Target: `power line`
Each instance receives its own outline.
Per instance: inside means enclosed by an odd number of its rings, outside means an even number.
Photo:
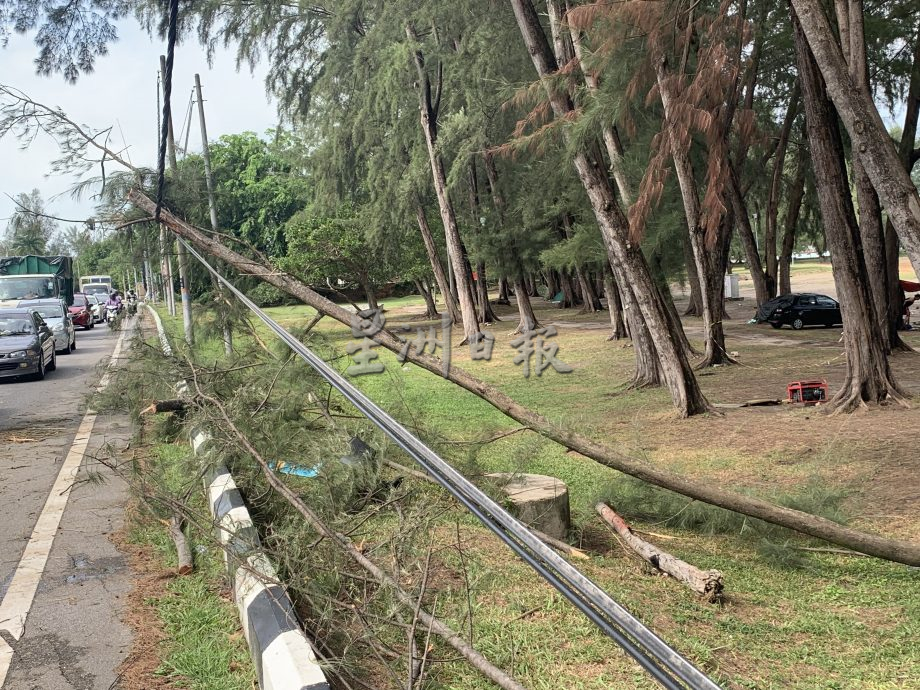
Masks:
[[[719,686],[691,664],[581,572],[541,541],[528,529],[372,401],[296,338],[288,332],[213,268],[196,249],[182,239],[177,239],[220,282],[232,292],[289,347],[414,459],[440,484],[512,550],[631,656],[661,685],[669,690],[719,690]]]

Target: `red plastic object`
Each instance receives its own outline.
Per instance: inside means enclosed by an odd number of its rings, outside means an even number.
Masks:
[[[788,399],[794,403],[799,403],[810,405],[826,402],[828,398],[828,386],[826,380],[798,381],[790,383],[787,387],[787,391]]]

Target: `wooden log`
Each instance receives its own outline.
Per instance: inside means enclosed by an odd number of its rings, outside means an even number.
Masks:
[[[188,406],[188,402],[180,399],[176,399],[172,400],[155,401],[140,412],[141,415],[171,412],[184,411]]]
[[[178,574],[184,575],[190,574],[193,570],[193,565],[191,551],[189,547],[187,539],[183,531],[183,523],[182,519],[174,515],[169,519],[169,532],[174,542],[176,548],[178,568]]]
[[[659,571],[666,574],[683,583],[710,602],[718,601],[721,597],[724,586],[722,573],[716,570],[705,571],[683,561],[636,536],[624,519],[604,503],[597,503],[596,508],[599,515],[621,538],[629,547]]]
[[[543,475],[531,474],[492,473],[486,476],[499,480],[502,489],[508,497],[510,512],[521,521],[533,529],[538,530],[558,540],[563,540],[567,537],[570,525],[569,497],[566,484],[557,478]]]

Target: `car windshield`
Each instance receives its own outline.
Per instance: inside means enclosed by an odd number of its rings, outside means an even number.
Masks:
[[[0,315],[0,337],[15,336],[30,334],[34,332],[34,328],[31,320],[28,314],[14,314],[12,315]]]
[[[87,305],[86,298],[82,295],[74,295],[73,306],[78,307],[83,307]]]
[[[98,295],[107,295],[111,288],[104,284],[99,284],[97,285],[85,285],[83,288],[83,292],[87,294]]]
[[[53,281],[43,277],[0,276],[0,299],[7,300],[37,299],[54,297],[54,285]]]
[[[61,306],[52,304],[34,305],[30,304],[24,305],[20,304],[20,306],[26,306],[37,311],[45,320],[58,318],[59,319],[63,318],[64,314],[63,310]]]

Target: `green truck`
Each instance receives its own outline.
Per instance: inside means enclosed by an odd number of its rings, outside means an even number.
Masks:
[[[16,306],[19,300],[28,299],[57,298],[64,300],[68,306],[72,306],[74,291],[73,264],[72,256],[29,256],[0,257],[0,306]]]

